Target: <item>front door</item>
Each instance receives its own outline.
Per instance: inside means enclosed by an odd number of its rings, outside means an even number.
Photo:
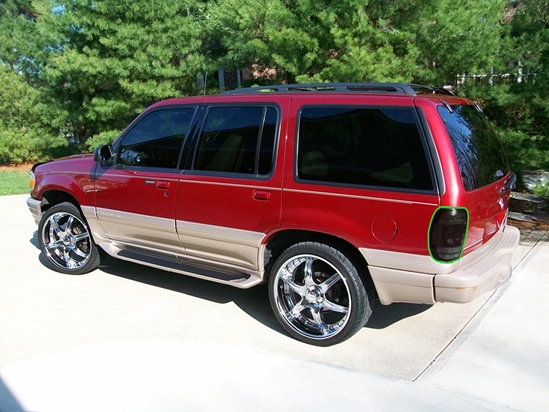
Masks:
[[[122,248],[138,247],[141,251],[180,254],[184,252],[175,229],[175,206],[177,185],[180,172],[178,168],[181,148],[194,115],[196,111],[196,107],[171,107],[156,109],[145,114],[137,120],[124,135],[115,149],[117,153],[114,166],[99,165],[96,174],[96,210],[98,219],[107,237]]]

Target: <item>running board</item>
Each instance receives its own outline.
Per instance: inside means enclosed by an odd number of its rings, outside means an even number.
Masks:
[[[240,288],[248,288],[260,283],[262,280],[259,276],[255,276],[248,274],[221,270],[185,262],[174,257],[173,259],[166,257],[154,255],[128,249],[117,249],[111,256],[125,260],[172,272],[216,282],[226,284]]]

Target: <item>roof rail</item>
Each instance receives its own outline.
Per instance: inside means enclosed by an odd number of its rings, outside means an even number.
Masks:
[[[262,86],[243,88],[224,92],[221,94],[247,94],[270,93],[309,92],[318,92],[359,93],[372,93],[387,94],[406,95],[413,96],[421,94],[434,94],[455,95],[452,92],[443,88],[404,83],[316,83],[312,84],[299,84],[277,85]]]

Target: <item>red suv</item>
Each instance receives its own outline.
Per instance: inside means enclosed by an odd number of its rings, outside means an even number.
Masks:
[[[433,304],[437,302],[466,302],[505,283],[511,275],[511,257],[520,237],[517,229],[506,225],[509,194],[515,182],[498,139],[478,105],[440,89],[410,84],[349,83],[345,84],[289,85],[248,88],[213,96],[172,99],[154,104],[137,117],[112,145],[98,147],[93,155],[79,155],[33,166],[33,195],[27,203],[39,227],[38,238],[47,266],[62,273],[79,274],[95,270],[105,255],[245,289],[268,281],[270,303],[278,320],[290,335],[309,344],[328,346],[345,340],[362,328],[370,316],[374,298],[385,305],[395,302]]]

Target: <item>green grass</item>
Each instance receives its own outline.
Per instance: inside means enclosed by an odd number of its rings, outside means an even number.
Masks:
[[[5,195],[24,194],[30,192],[29,185],[29,172],[25,170],[12,169],[14,170],[7,169],[9,170],[0,170],[0,195]]]

